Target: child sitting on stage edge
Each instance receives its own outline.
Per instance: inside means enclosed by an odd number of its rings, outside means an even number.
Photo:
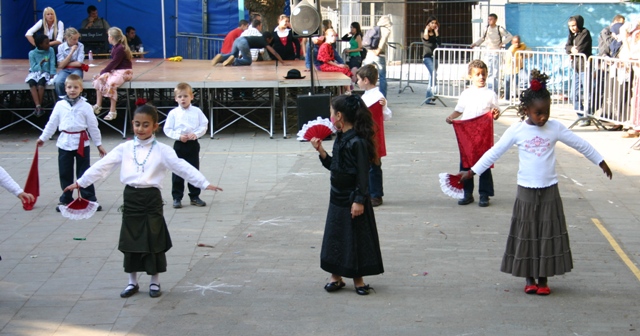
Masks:
[[[319,67],[320,70],[324,72],[341,72],[352,79],[352,82],[355,82],[356,80],[350,70],[348,65],[338,63],[335,58],[334,51],[332,44],[336,42],[337,37],[337,33],[332,29],[327,29],[324,34],[325,38],[324,43],[320,47],[318,51],[317,59],[322,63]]]
[[[206,133],[208,128],[208,120],[200,108],[192,105],[193,96],[192,87],[187,83],[178,83],[174,91],[175,99],[179,106],[171,110],[167,116],[163,130],[166,136],[175,140],[173,148],[179,158],[183,159],[193,166],[194,168],[199,169],[199,158],[200,146],[198,139]],[[172,188],[173,208],[182,208],[181,202],[184,192],[184,179],[174,173],[172,176]],[[191,184],[188,184],[190,204],[201,207],[207,206],[199,197],[201,189]]]
[[[49,46],[49,38],[43,34],[35,36],[35,42],[36,48],[29,52],[29,62],[30,64],[29,73],[25,80],[25,82],[29,85],[32,98],[35,104],[35,108],[34,113],[36,117],[41,117],[44,113],[41,106],[43,100],[45,87],[52,76],[56,74],[55,56],[54,49]]]
[[[78,177],[83,175],[90,166],[90,138],[97,147],[101,157],[107,154],[101,143],[101,133],[98,127],[98,120],[92,112],[92,108],[85,98],[80,96],[83,90],[83,80],[77,74],[70,74],[65,81],[66,95],[56,103],[50,118],[37,142],[37,146],[41,147],[55,132],[57,128],[61,131],[57,141],[58,153],[59,180],[62,189],[74,182],[74,160],[76,167],[75,172]],[[93,202],[97,202],[94,186],[90,184],[80,190],[81,197]],[[64,191],[59,199],[59,206],[65,206],[73,201],[72,191]],[[56,206],[56,211],[61,211]],[[100,205],[98,211],[102,210]]]
[[[374,64],[369,64],[360,68],[356,73],[358,86],[366,92],[361,96],[370,111],[375,125],[375,133],[377,153],[380,159],[386,155],[386,150],[384,128],[384,120],[390,120],[392,112],[387,105],[387,101],[377,87],[378,71]],[[372,206],[376,207],[383,204],[382,196],[384,196],[383,187],[383,176],[381,168],[381,161],[370,163],[369,178],[369,192],[371,199]]]
[[[167,266],[166,252],[173,246],[163,214],[163,202],[161,194],[162,181],[168,169],[178,174],[192,184],[202,189],[223,191],[222,189],[209,183],[205,176],[187,162],[179,158],[171,147],[156,141],[154,134],[158,128],[158,113],[155,107],[143,104],[134,111],[132,125],[136,138],[119,145],[107,155],[87,170],[83,176],[64,190],[69,191],[90,185],[108,176],[116,165],[120,165],[120,181],[126,185],[123,194],[122,223],[118,248],[124,255],[124,271],[129,274],[128,284],[120,294],[121,298],[128,298],[139,291],[137,272],[144,271],[151,276],[148,295],[154,298],[161,295],[159,273],[166,272]]]

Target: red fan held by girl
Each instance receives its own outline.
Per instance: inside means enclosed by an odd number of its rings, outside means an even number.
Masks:
[[[302,141],[309,141],[313,138],[324,139],[336,132],[335,126],[331,122],[329,119],[319,117],[315,120],[310,121],[303,125],[302,129],[297,133],[297,140]]]

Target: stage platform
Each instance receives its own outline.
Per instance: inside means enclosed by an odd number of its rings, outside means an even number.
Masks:
[[[310,73],[305,71],[304,61],[289,61],[282,65],[275,61],[255,62],[250,66],[212,66],[208,60],[184,60],[180,62],[174,62],[161,59],[133,59],[133,80],[124,84],[119,91],[118,119],[106,122],[102,118],[108,110],[108,99],[104,100],[103,111],[99,117],[100,123],[118,131],[125,139],[132,109],[137,98],[143,98],[157,106],[163,115],[176,106],[173,96],[173,90],[179,82],[187,82],[193,87],[195,96],[194,104],[209,114],[211,139],[217,133],[241,120],[246,121],[273,137],[276,111],[277,105],[281,107],[283,136],[287,137],[286,117],[288,109],[295,106],[295,94],[309,94],[311,88]],[[12,120],[4,120],[0,126],[0,131],[21,122],[26,122],[39,129],[46,123],[46,117],[36,118],[33,112],[34,108],[28,86],[24,81],[29,69],[28,60],[1,59],[0,64],[0,93],[2,97],[0,109],[13,114]],[[315,72],[314,80],[316,91],[330,92],[337,94],[350,84],[350,79],[341,73],[329,72]],[[95,93],[91,81],[106,65],[109,60],[92,60],[89,71],[84,74],[84,94],[90,103],[95,103]],[[55,103],[53,86],[49,86],[43,107],[50,111]],[[298,69],[306,79],[284,79],[290,69]],[[266,113],[268,117],[268,126],[263,120]]]

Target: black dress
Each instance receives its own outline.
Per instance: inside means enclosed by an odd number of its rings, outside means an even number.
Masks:
[[[356,135],[355,131],[352,129],[344,133],[339,133],[333,147],[333,157],[327,155],[325,159],[320,158],[323,166],[331,171],[331,183],[330,202],[325,227],[321,253],[321,268],[330,273],[351,278],[380,274],[384,271],[374,213],[369,197],[368,184],[370,162],[365,141]],[[351,207],[354,202],[365,205],[363,214],[351,219]]]
[[[278,53],[283,60],[296,60],[300,58],[300,43],[298,39],[293,36],[292,30],[289,30],[289,33],[286,39],[286,43],[284,44],[278,35],[277,31],[273,31],[273,39],[271,43],[272,48]],[[272,59],[276,59],[274,55],[269,54]]]

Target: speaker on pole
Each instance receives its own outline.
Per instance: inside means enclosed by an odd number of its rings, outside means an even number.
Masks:
[[[319,13],[315,6],[309,3],[305,0],[303,0],[294,7],[291,12],[290,22],[293,30],[299,37],[307,37],[316,34],[318,34],[321,23],[321,18]]]

